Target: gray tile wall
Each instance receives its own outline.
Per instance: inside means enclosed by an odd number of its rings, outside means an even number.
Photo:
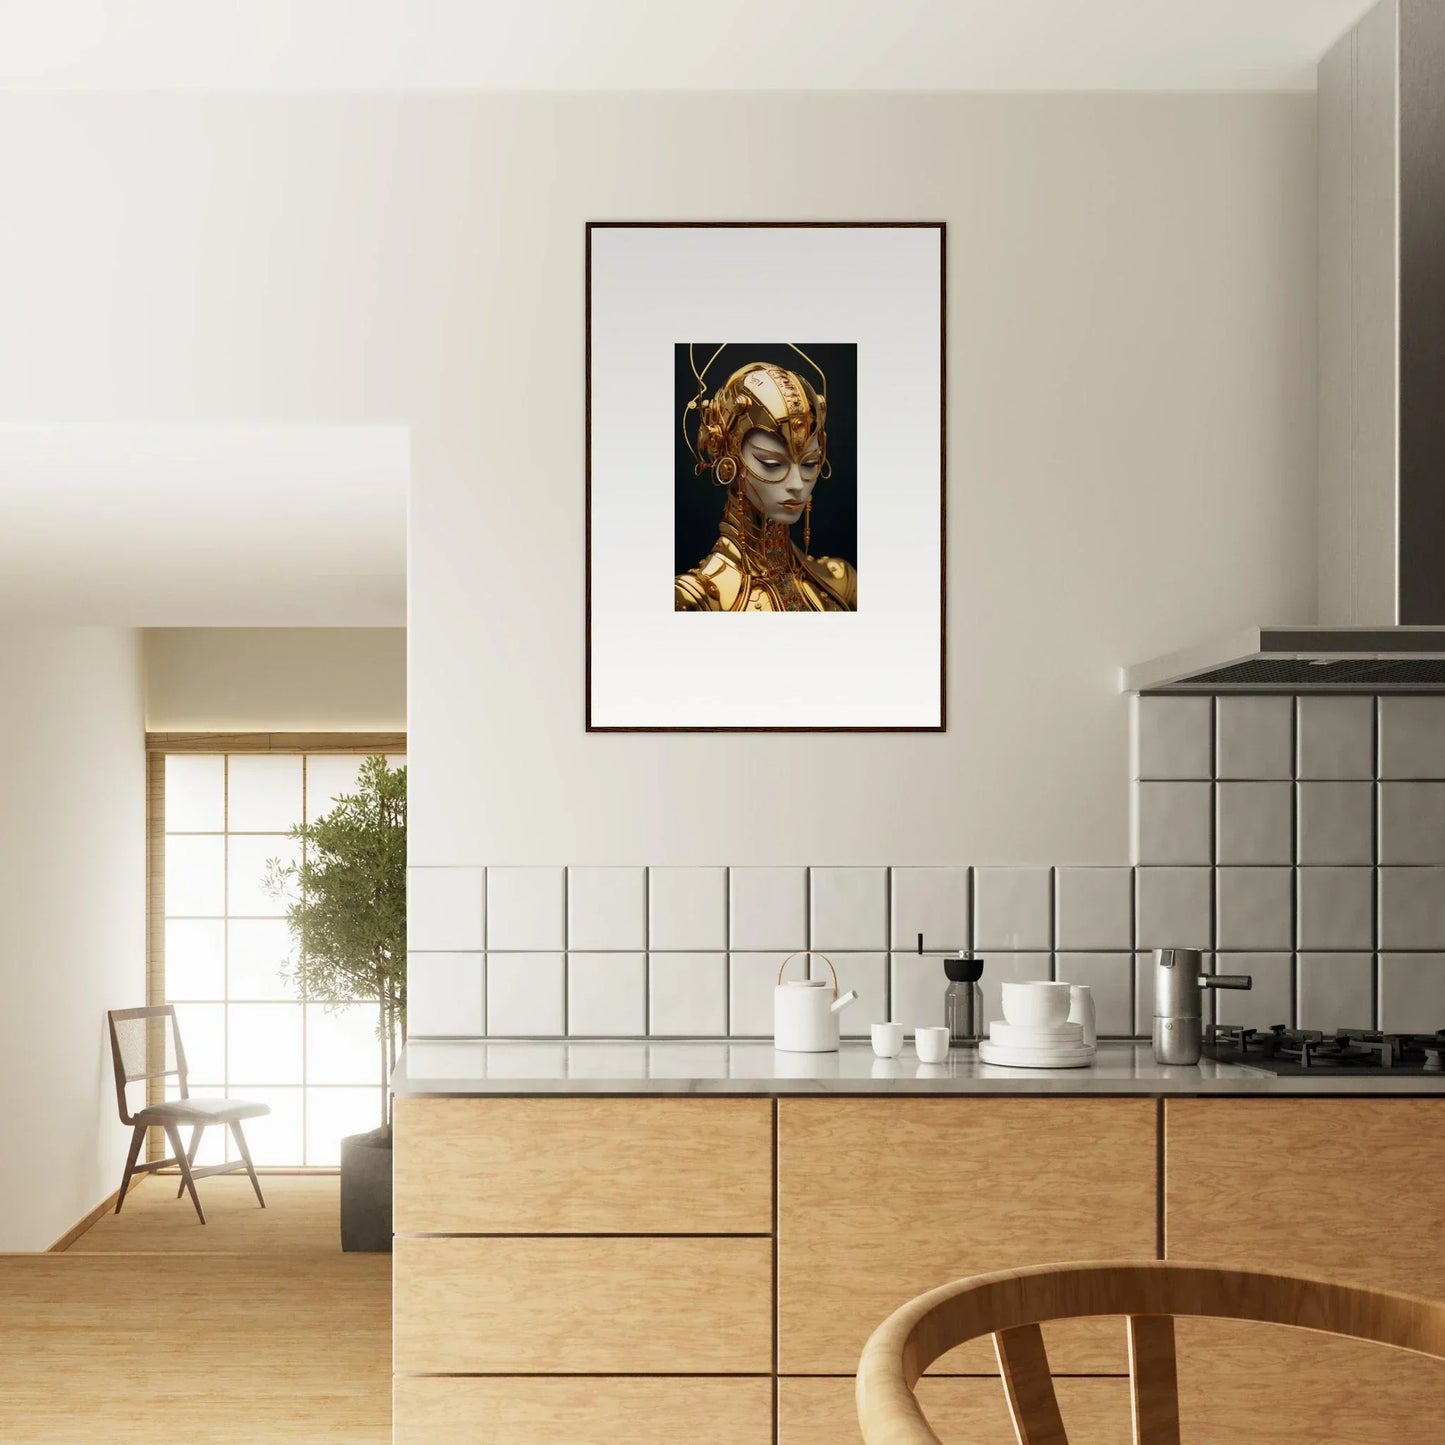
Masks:
[[[1445,1026],[1445,697],[1278,696],[1146,697],[1136,699],[1133,738],[1133,867],[436,867],[410,870],[410,1032],[419,1037],[771,1037],[773,984],[783,957],[803,948],[824,951],[860,1000],[842,1016],[846,1036],[865,1037],[874,1020],[941,1024],[945,981],[939,960],[916,956],[918,932],[929,950],[972,949],[985,957],[985,1017],[998,1017],[998,984],[1007,979],[1058,978],[1093,986],[1102,1036],[1149,1035],[1151,1020],[1149,950],[1159,946],[1199,946],[1211,968],[1254,975],[1254,990],[1208,998],[1221,1022],[1431,1029]],[[827,966],[817,958],[793,961],[790,976],[827,976]]]
[[[1135,704],[1133,830],[1140,949],[1170,944],[1215,949],[1219,971],[1253,973],[1254,992],[1218,995],[1219,1021],[1432,1030],[1445,1025],[1445,696],[1141,696]]]

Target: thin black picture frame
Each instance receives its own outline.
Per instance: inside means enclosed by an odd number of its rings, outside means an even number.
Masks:
[[[585,379],[585,649],[584,712],[586,733],[944,733],[947,729],[947,228],[945,221],[696,221],[586,221],[585,226]],[[882,726],[812,725],[605,725],[593,723],[592,709],[592,236],[595,229],[762,229],[868,229],[937,230],[939,245],[939,399],[939,569],[940,583],[939,646],[939,717],[937,723]]]

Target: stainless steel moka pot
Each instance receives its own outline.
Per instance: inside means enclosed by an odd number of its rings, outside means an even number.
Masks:
[[[1204,974],[1202,951],[1188,948],[1161,948],[1155,950],[1155,1001],[1153,1027],[1153,1051],[1157,1063],[1171,1065],[1193,1065],[1200,1061],[1202,1042],[1202,1001],[1204,988],[1252,989],[1252,975]]]

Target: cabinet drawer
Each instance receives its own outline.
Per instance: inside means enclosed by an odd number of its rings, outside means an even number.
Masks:
[[[393,1302],[395,1370],[401,1373],[596,1374],[768,1374],[771,1369],[771,1241],[766,1239],[566,1238],[398,1238],[395,1243]]]
[[[922,1379],[916,1393],[933,1429],[944,1441],[966,1442],[970,1445],[1017,1445],[1002,1384],[997,1378],[953,1378],[932,1376]],[[778,1445],[854,1445],[862,1439],[857,1421],[853,1378],[780,1379]],[[1070,1445],[1116,1445],[1132,1437],[1128,1380],[1116,1378],[1067,1378],[1056,1381],[1056,1392]]]
[[[694,1377],[689,1379],[607,1378],[567,1379],[527,1378],[449,1379],[404,1376],[396,1381],[394,1396],[394,1445],[585,1445],[772,1445],[772,1381],[765,1378]]]
[[[779,1104],[779,1367],[784,1373],[850,1375],[873,1328],[909,1298],[955,1278],[994,1270],[1073,1260],[1154,1259],[1157,1245],[1156,1107],[1152,1100],[1042,1098],[783,1100]],[[1053,1369],[1066,1374],[1127,1373],[1125,1330],[1120,1320],[1050,1325],[1045,1332]],[[984,1340],[949,1353],[934,1367],[937,1373],[993,1375],[997,1368],[991,1342]]]
[[[1435,1145],[1445,1134],[1445,1099],[1330,1099],[1175,1099],[1166,1102],[1165,1234],[1167,1258],[1248,1269],[1318,1275],[1342,1282],[1445,1299],[1445,1156]]]
[[[772,1104],[765,1099],[402,1098],[395,1101],[394,1207],[396,1233],[600,1234],[701,1233],[768,1234],[772,1228]]]

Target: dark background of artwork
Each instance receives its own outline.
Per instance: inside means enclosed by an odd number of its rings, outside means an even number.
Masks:
[[[825,424],[831,475],[815,485],[811,518],[812,556],[837,556],[857,566],[857,348],[855,343],[797,343],[827,376],[828,409]],[[675,576],[694,566],[712,549],[723,508],[726,489],[713,485],[710,471],[695,475],[694,459],[682,435],[682,425],[688,426],[688,439],[695,445],[696,412],[683,421],[684,409],[698,389],[689,362],[689,343],[675,345],[675,509]],[[802,376],[820,390],[817,372],[785,343],[729,344],[705,374],[709,397],[735,370],[755,360],[777,364]],[[720,343],[692,342],[693,355],[700,371]],[[791,528],[795,542],[802,547],[802,517]]]

